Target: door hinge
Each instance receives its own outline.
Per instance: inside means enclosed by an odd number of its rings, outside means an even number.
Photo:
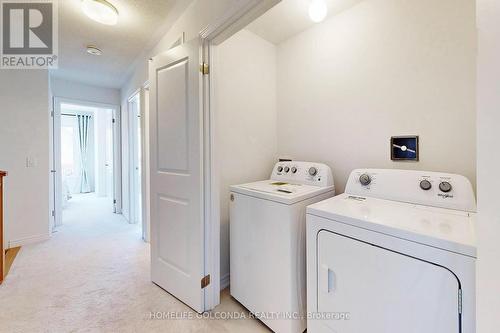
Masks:
[[[115,119],[112,119],[112,120],[113,125],[116,121]]]
[[[462,291],[460,288],[458,291],[458,313],[461,314],[462,314]]]
[[[52,210],[51,215],[52,213],[52,217],[55,217],[55,210]]]
[[[210,283],[210,275],[207,275],[201,279],[201,289],[203,289],[209,285]]]
[[[51,111],[51,117],[54,117],[54,111]]]
[[[113,201],[113,204],[116,204],[117,202],[117,200],[115,198]]]
[[[209,70],[209,65],[207,63],[203,62],[200,66],[200,72],[204,75],[208,75],[210,71]]]

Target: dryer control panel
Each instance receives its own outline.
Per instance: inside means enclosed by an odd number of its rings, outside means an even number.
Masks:
[[[288,161],[284,162],[278,162],[274,167],[270,179],[277,181],[288,182],[298,184],[303,184],[327,187],[328,186],[333,186],[334,184],[331,168],[323,163],[306,162],[296,161]]]
[[[424,205],[472,212],[476,212],[476,201],[472,186],[469,180],[465,177],[461,175],[445,173],[410,170],[380,169],[357,169],[352,172],[349,178],[346,188],[346,193],[357,196],[364,196]]]

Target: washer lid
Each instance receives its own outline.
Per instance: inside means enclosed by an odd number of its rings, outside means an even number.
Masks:
[[[351,196],[346,193],[309,206],[306,213],[338,222],[347,224],[434,247],[469,256],[476,257],[475,226],[476,213],[404,203],[376,198]]]
[[[248,195],[263,199],[270,200],[286,204],[291,204],[308,199],[323,193],[334,190],[333,186],[322,187],[302,184],[296,184],[272,180],[265,180],[256,182],[230,186],[230,191],[238,193]]]

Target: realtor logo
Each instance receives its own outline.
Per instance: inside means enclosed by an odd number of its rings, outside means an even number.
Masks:
[[[57,68],[57,5],[56,1],[50,0],[0,0],[1,10],[0,18],[1,20],[1,68],[36,68]]]

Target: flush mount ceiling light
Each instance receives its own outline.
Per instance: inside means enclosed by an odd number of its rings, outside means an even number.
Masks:
[[[86,49],[86,52],[92,55],[99,56],[101,56],[103,53],[101,49],[97,48],[97,47],[92,45],[88,45]]]
[[[116,25],[118,22],[118,17],[119,15],[118,11],[112,4],[105,0],[82,0],[82,10],[87,16],[93,20],[106,25]]]
[[[326,18],[328,10],[327,5],[325,0],[311,0],[311,2],[309,8],[309,16],[312,21],[317,23],[322,21]]]

